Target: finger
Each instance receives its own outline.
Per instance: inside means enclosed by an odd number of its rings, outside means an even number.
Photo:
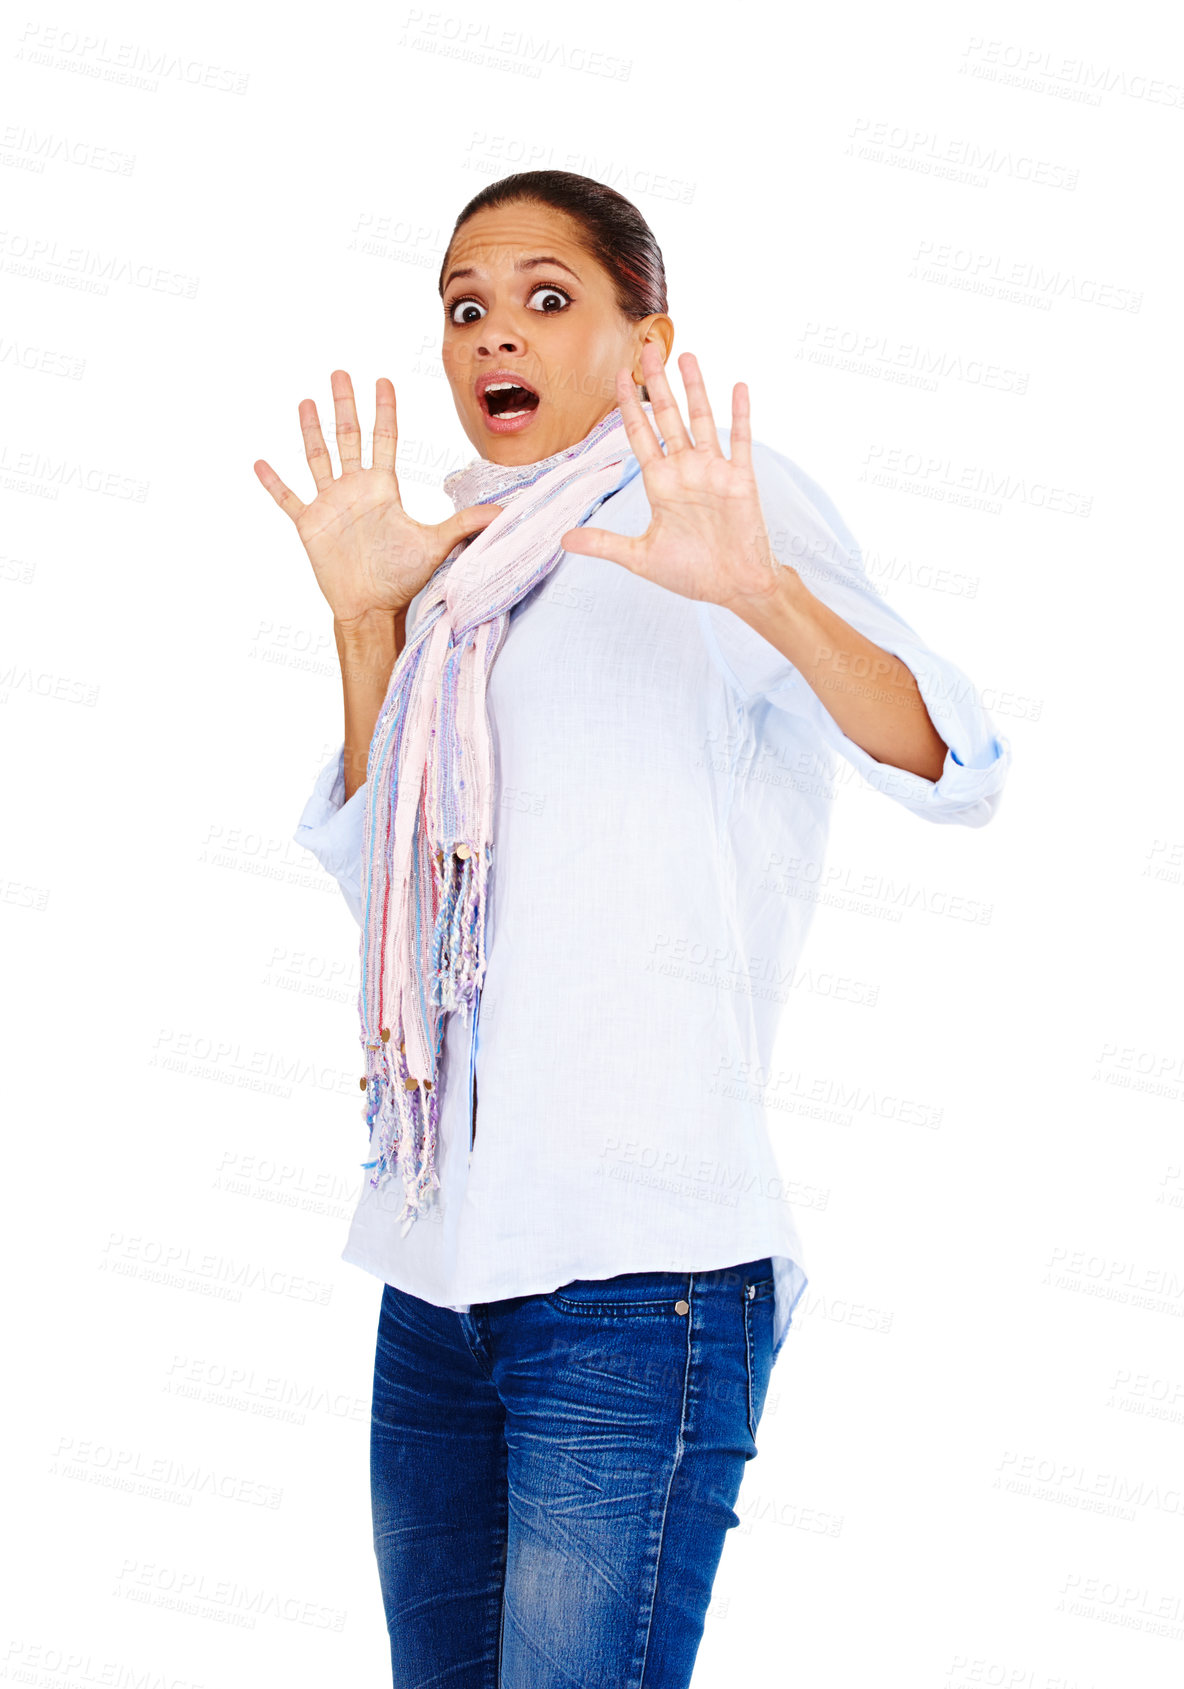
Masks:
[[[571,530],[561,536],[560,543],[564,550],[574,555],[598,557],[617,563],[635,572],[640,572],[640,563],[645,549],[640,538],[625,536],[594,528],[580,527]]]
[[[295,522],[306,507],[298,497],[286,485],[266,461],[261,459],[256,461],[253,467],[258,479],[269,492],[275,501]]]
[[[343,369],[331,373],[331,383],[334,400],[336,423],[336,437],[342,474],[361,469],[361,435],[350,376]]]
[[[663,457],[660,438],[641,404],[638,388],[627,367],[617,372],[616,387],[618,405],[631,449],[644,472],[647,464]]]
[[[653,410],[668,455],[693,448],[688,435],[668,381],[660,353],[652,342],[642,348],[642,369]]]
[[[438,525],[435,530],[441,547],[440,557],[446,557],[462,540],[483,530],[502,512],[502,506],[493,503],[466,507]]]
[[[372,449],[372,467],[388,470],[394,475],[397,447],[397,420],[394,384],[387,378],[379,377],[376,383],[376,410]]]
[[[751,470],[751,445],[752,441],[750,421],[749,395],[746,383],[739,382],[734,385],[732,404],[732,424],[730,442],[730,458],[733,464]]]
[[[687,396],[688,416],[696,450],[715,456],[723,456],[706,389],[696,357],[688,352],[679,357],[679,366]]]
[[[298,413],[305,446],[305,453],[318,493],[331,484],[334,478],[331,458],[322,434],[315,402],[311,400],[302,400],[298,408]]]

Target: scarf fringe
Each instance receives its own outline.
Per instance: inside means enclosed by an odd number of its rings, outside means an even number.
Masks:
[[[485,964],[484,935],[488,877],[493,848],[487,844],[483,851],[472,851],[463,861],[453,853],[446,858],[442,851],[437,854],[436,872],[438,904],[430,952],[431,980],[430,1002],[446,1011],[461,1010],[466,1017],[474,1004],[483,981]]]
[[[442,1186],[436,1166],[439,1122],[438,1088],[429,1081],[413,1082],[405,1056],[402,1024],[397,1041],[366,1042],[366,1102],[362,1111],[371,1139],[377,1125],[377,1157],[361,1165],[374,1173],[369,1184],[376,1189],[403,1173],[404,1206],[397,1217],[404,1235],[431,1203],[431,1193]],[[491,847],[463,858],[438,852],[434,868],[439,902],[432,940],[432,1003],[444,1010],[460,1010],[467,1019],[485,977],[484,929]],[[442,1045],[443,1017],[441,1013],[438,1044]],[[433,1067],[438,1071],[440,1049]]]
[[[361,1166],[374,1172],[369,1182],[375,1190],[392,1182],[402,1172],[404,1204],[396,1219],[402,1224],[402,1236],[429,1205],[431,1191],[441,1188],[435,1160],[438,1140],[438,1091],[430,1082],[408,1084],[410,1076],[403,1050],[395,1045],[393,1036],[388,1043],[367,1044],[367,1091],[363,1114],[372,1143],[376,1127],[378,1155]]]

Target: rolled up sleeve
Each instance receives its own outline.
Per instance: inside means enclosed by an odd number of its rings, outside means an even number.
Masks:
[[[806,581],[811,591],[858,631],[903,662],[913,675],[932,722],[948,748],[937,782],[874,758],[845,733],[797,669],[765,695],[773,706],[810,717],[823,740],[857,770],[868,784],[928,820],[982,827],[995,812],[1011,761],[1011,742],[997,732],[972,683],[958,666],[926,647],[890,608],[878,599],[863,600],[848,589],[835,590],[830,583]]]
[[[972,681],[954,662],[930,649],[911,626],[871,587],[859,548],[823,491],[789,460],[754,441],[753,462],[773,550],[779,560],[796,568],[810,591],[860,633],[905,664],[913,674],[933,724],[949,748],[937,781],[876,759],[845,734],[806,679],[785,656],[738,617],[719,606],[710,606],[711,642],[728,676],[743,694],[805,719],[825,744],[842,756],[873,787],[928,820],[978,827],[994,815],[1011,762],[1011,741],[999,734]]]
[[[344,742],[318,775],[293,837],[298,844],[312,853],[321,864],[338,882],[349,907],[360,927],[363,918],[360,885],[360,873],[363,839],[366,785],[360,786],[349,799],[345,799]]]

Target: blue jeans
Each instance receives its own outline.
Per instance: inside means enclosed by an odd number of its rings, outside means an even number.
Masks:
[[[554,1291],[475,1304],[463,1315],[385,1285],[377,1337],[370,1450],[374,1538],[396,1689],[684,1689],[689,1684],[726,1532],[740,1522],[733,1507],[755,1439],[772,1371],[774,1289],[771,1260],[767,1258],[707,1272],[632,1272],[601,1280],[576,1280]]]

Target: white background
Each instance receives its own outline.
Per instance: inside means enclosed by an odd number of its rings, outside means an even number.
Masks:
[[[960,6],[657,9],[614,1],[594,8],[501,5],[489,10],[111,6],[12,12],[4,25],[1,662],[6,812],[0,876],[7,1060],[8,1548],[0,1678],[49,1685],[383,1684],[390,1676],[368,1510],[368,1410],[380,1284],[339,1260],[365,1148],[357,1087],[356,928],[334,884],[290,839],[314,776],[341,735],[331,621],[294,531],[251,471],[262,456],[308,499],[296,404],[311,395],[329,427],[331,369],[351,372],[368,432],[376,375],[396,380],[404,498],[422,520],[450,514],[441,476],[471,457],[438,365],[437,265],[458,210],[485,182],[520,168],[565,167],[609,181],[636,201],[665,251],[677,345],[697,352],[721,423],[735,379],[750,383],[755,435],[799,463],[835,499],[889,601],[977,682],[1016,760],[989,828],[931,827],[849,778],[837,802],[829,861],[848,882],[881,874],[906,899],[854,906],[841,887],[820,907],[805,961],[880,987],[874,1010],[804,993],[786,1014],[774,1132],[810,1257],[811,1281],[785,1346],[719,1573],[695,1682],[821,1689],[1162,1689],[1184,1670],[1184,1055],[1178,982],[1184,831],[1178,770],[1180,273],[1176,253],[1184,58],[1160,7]]]

